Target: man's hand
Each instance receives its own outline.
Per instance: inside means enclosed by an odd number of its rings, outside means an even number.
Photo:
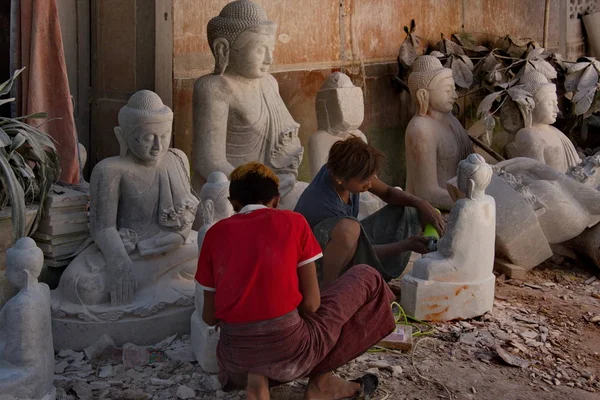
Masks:
[[[116,306],[130,304],[133,300],[135,290],[136,282],[132,272],[132,264],[130,259],[126,260],[121,260],[117,262],[110,262],[107,260],[106,270],[109,288],[109,292],[112,306]]]
[[[426,254],[431,252],[427,245],[431,239],[426,237],[420,236],[412,236],[407,239],[409,249],[414,252],[420,254]]]
[[[420,221],[424,229],[426,224],[430,224],[436,229],[440,236],[444,235],[446,227],[446,221],[437,209],[432,206],[427,201],[423,200],[417,208],[419,212]]]

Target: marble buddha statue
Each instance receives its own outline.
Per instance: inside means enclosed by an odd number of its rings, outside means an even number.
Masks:
[[[20,291],[3,306],[0,312],[0,398],[15,399],[54,399],[56,391],[53,385],[54,377],[54,353],[52,335],[50,300],[50,290],[46,284],[37,282],[42,269],[44,257],[42,252],[31,238],[25,237],[18,240],[13,247],[7,250],[6,256],[7,264],[6,275],[10,283]]]
[[[334,143],[356,136],[368,142],[366,136],[358,129],[364,120],[364,101],[362,89],[354,85],[351,80],[345,73],[335,72],[328,76],[317,93],[315,104],[318,130],[311,135],[308,142],[308,149],[311,180],[326,163],[330,149]],[[361,194],[359,208],[359,219],[363,219],[385,206],[384,202],[367,191],[366,193]]]
[[[537,71],[530,71],[520,78],[519,82],[533,97],[535,106],[529,115],[524,115],[525,126],[516,133],[515,141],[507,145],[506,152],[510,158],[519,157],[526,157],[535,159],[548,165],[560,172],[565,174],[570,168],[579,164],[581,160],[572,142],[560,131],[551,125],[556,121],[558,111],[558,102],[555,85],[549,82],[543,74]]]
[[[334,143],[356,136],[367,142],[367,138],[359,129],[364,119],[364,101],[362,89],[355,86],[346,74],[339,72],[335,72],[328,76],[317,93],[315,102],[318,130],[311,135],[308,142],[308,149],[311,179],[318,173],[322,166],[326,164],[329,152]]]
[[[202,244],[207,231],[217,222],[233,215],[234,211],[232,206],[228,199],[229,193],[229,182],[225,174],[219,171],[214,171],[208,177],[207,182],[203,185],[199,195],[203,218],[203,224],[198,233],[198,247],[201,251]],[[216,356],[216,347],[220,333],[216,327],[207,325],[202,318],[202,313],[204,301],[204,291],[200,285],[196,282],[195,291],[195,310],[191,318],[191,346],[196,359],[202,368],[209,373],[218,373],[218,366]]]
[[[405,137],[407,180],[406,185],[407,191],[430,202],[434,207],[444,210],[450,210],[453,204],[445,183],[455,176],[459,162],[473,152],[473,147],[467,133],[457,118],[452,115],[453,106],[457,96],[451,69],[444,68],[437,57],[426,55],[417,58],[408,79],[408,84],[413,101],[416,106],[416,113],[407,126]]]
[[[415,261],[413,270],[402,279],[401,302],[403,308],[410,315],[418,319],[433,321],[443,321],[459,318],[465,319],[481,315],[492,309],[494,298],[495,277],[493,273],[495,246],[496,207],[494,199],[484,192],[491,181],[493,172],[491,166],[486,163],[483,157],[477,154],[472,154],[459,163],[457,175],[458,188],[466,196],[456,201],[450,213],[446,232],[438,242],[437,251],[427,254]]]
[[[125,319],[133,320],[159,315],[164,308],[175,307],[170,316],[177,315],[177,308],[182,307],[188,321],[193,308],[194,280],[197,258],[196,234],[191,229],[199,202],[191,190],[187,157],[181,150],[169,148],[172,131],[173,113],[154,92],[143,90],[134,94],[118,114],[119,126],[114,129],[121,147],[120,155],[103,160],[92,171],[90,186],[90,234],[94,243],[84,250],[68,265],[61,278],[57,289],[53,291],[53,317],[60,319],[72,319],[101,324]],[[163,326],[168,329],[177,327],[174,322]],[[141,344],[145,337],[137,337],[135,343]],[[159,334],[157,329],[143,335]],[[119,337],[113,333],[111,337],[118,343]]]
[[[201,77],[195,82],[193,97],[193,152],[194,186],[197,192],[210,173],[218,170],[228,176],[236,166],[252,161],[258,161],[270,167],[279,176],[281,197],[280,208],[293,209],[300,195],[308,184],[297,181],[298,171],[304,152],[298,136],[299,124],[295,122],[285,105],[280,95],[277,81],[268,72],[274,58],[276,24],[268,20],[265,12],[260,6],[248,0],[237,0],[226,5],[218,16],[210,20],[207,27],[207,34],[209,45],[215,58],[215,72]]]

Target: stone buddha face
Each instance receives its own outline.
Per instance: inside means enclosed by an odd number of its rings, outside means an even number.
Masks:
[[[434,78],[431,82],[426,90],[428,94],[428,107],[435,111],[442,113],[448,113],[452,111],[455,102],[458,97],[455,88],[455,83],[453,77],[445,74],[441,74]],[[417,98],[419,98],[419,93],[417,93]],[[426,100],[424,97],[423,102]]]
[[[454,103],[458,97],[455,88],[455,84],[451,69],[443,67],[439,59],[433,56],[426,55],[417,58],[413,66],[413,70],[409,76],[408,84],[411,95],[418,106],[417,114],[421,116],[424,116],[431,112],[450,113],[453,109]]]
[[[229,53],[227,71],[244,77],[250,79],[260,79],[267,75],[273,60],[273,53],[275,49],[275,35],[273,30],[267,27],[257,27],[245,31],[239,36],[233,44]]]
[[[552,124],[556,121],[559,109],[558,108],[558,100],[556,92],[556,86],[553,84],[549,84],[542,86],[534,96],[535,106],[533,110],[532,119],[533,123],[548,125]]]
[[[142,162],[154,163],[160,160],[167,154],[171,139],[172,130],[173,114],[169,107],[165,106],[160,98],[156,93],[146,90],[141,90],[132,95],[126,106],[122,107],[118,115],[119,125],[114,130],[120,145],[120,156],[124,157],[129,153]]]
[[[7,270],[5,274],[11,285],[19,289],[26,287],[30,279],[35,279],[40,275],[43,265],[43,259],[44,257],[42,252],[31,238],[25,237],[18,240],[13,247],[7,250],[6,257]]]
[[[485,193],[485,190],[491,181],[493,172],[491,166],[487,164],[482,156],[477,154],[472,154],[460,162],[457,171],[457,185],[460,191],[465,194],[468,198],[475,199],[479,199],[483,197]]]
[[[159,161],[168,151],[171,139],[171,121],[164,122],[144,123],[136,128],[131,132],[125,132],[126,141],[130,151],[134,156],[143,161]]]

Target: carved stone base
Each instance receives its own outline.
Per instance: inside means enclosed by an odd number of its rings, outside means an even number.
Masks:
[[[411,275],[404,276],[401,287],[401,304],[406,314],[420,320],[429,321],[447,321],[455,319],[466,319],[478,316],[492,310],[494,300],[495,276],[491,274],[487,279],[477,282],[464,282],[458,283],[452,282],[428,281],[416,278]]]
[[[203,370],[208,373],[215,374],[219,372],[216,351],[219,338],[219,332],[212,327],[209,327],[202,319],[201,313],[196,311],[192,314],[191,321],[191,347],[196,359]]]
[[[144,318],[124,318],[115,322],[86,322],[70,318],[52,318],[52,327],[54,342],[54,347],[56,351],[63,349],[81,350],[93,344],[104,334],[108,334],[118,347],[128,343],[145,346],[155,344],[173,334],[183,335],[190,333],[190,318],[195,309],[194,305],[187,307],[168,308],[150,317]]]

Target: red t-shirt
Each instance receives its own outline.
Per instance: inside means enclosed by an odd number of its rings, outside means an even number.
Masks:
[[[290,211],[262,208],[252,205],[244,208],[240,213],[219,222],[210,228],[206,233],[199,258],[196,279],[203,289],[215,291],[215,315],[218,319],[228,323],[239,323],[261,321],[279,317],[296,309],[302,300],[298,281],[297,268],[316,260],[322,256],[321,249],[304,217],[300,214]]]

